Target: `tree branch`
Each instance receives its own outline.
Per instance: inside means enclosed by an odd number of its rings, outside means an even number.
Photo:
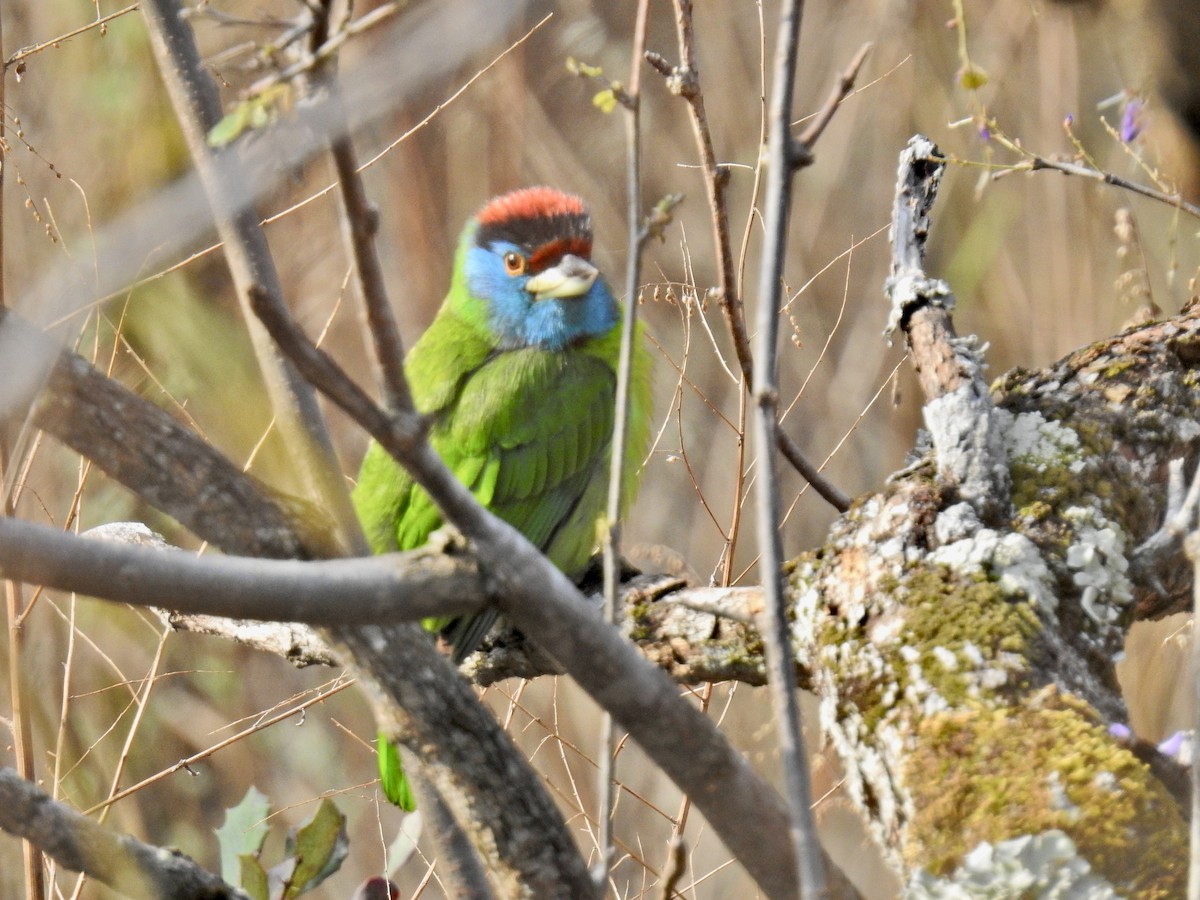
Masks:
[[[0,829],[24,838],[69,870],[83,873],[131,897],[181,900],[248,900],[247,895],[203,869],[181,853],[146,844],[126,835],[118,835],[44,794],[9,768],[0,768]]]
[[[985,523],[998,523],[1005,519],[1010,509],[1011,486],[999,427],[983,372],[983,358],[974,336],[957,338],[950,313],[956,301],[947,283],[928,277],[924,270],[925,249],[930,227],[930,215],[945,164],[938,148],[926,138],[915,135],[901,155],[891,230],[893,246],[892,272],[884,288],[893,305],[887,332],[899,326],[905,334],[926,399],[924,418],[932,436],[941,475],[973,507]]]
[[[793,174],[790,123],[803,0],[787,0],[781,9],[768,122],[766,201],[764,220],[765,238],[759,284],[757,327],[759,338],[753,369],[754,420],[752,432],[760,469],[756,485],[759,568],[763,587],[766,625],[764,629],[769,687],[782,756],[789,809],[789,833],[800,896],[814,899],[827,897],[825,866],[813,816],[809,766],[794,683],[793,647],[784,593],[777,458],[779,397],[777,365],[778,323]]]

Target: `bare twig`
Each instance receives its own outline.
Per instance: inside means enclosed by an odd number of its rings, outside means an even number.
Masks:
[[[3,768],[0,772],[0,828],[35,844],[67,869],[84,873],[128,896],[182,900],[217,900],[239,898],[246,900],[247,895],[196,865],[192,860],[178,852],[145,844],[131,837],[114,833],[46,795],[11,769]]]
[[[808,126],[797,139],[797,144],[804,149],[804,153],[794,161],[798,164],[807,164],[812,161],[811,152],[815,144],[831,121],[843,101],[852,92],[861,68],[873,46],[871,42],[866,42],[859,49],[832,89],[825,103],[817,113]]]
[[[1155,189],[1115,174],[1075,163],[1032,154],[1031,158],[1025,163],[999,173],[997,177],[1008,171],[1031,171],[1050,170],[1118,187],[1179,209],[1195,217],[1200,218],[1200,206],[1185,200],[1181,192],[1169,193]]]
[[[924,259],[932,208],[946,161],[936,146],[921,135],[912,137],[901,156],[891,230],[893,246],[892,273],[884,287],[892,303],[888,332],[899,326],[905,333],[926,400],[924,416],[932,437],[941,475],[974,508],[983,522],[994,522],[1004,516],[1010,504],[1010,476],[994,407],[982,370],[983,358],[973,336],[957,337],[950,313],[956,301],[948,284],[925,274]]]
[[[746,326],[743,300],[739,292],[733,259],[725,190],[729,179],[729,167],[717,163],[706,111],[695,50],[692,4],[689,0],[675,0],[676,19],[680,64],[672,67],[659,53],[647,53],[646,58],[666,79],[670,90],[684,98],[687,102],[701,163],[713,232],[718,285],[717,296],[733,342],[745,390],[754,393],[753,358]],[[798,166],[812,161],[811,149],[845,97],[849,93],[870,47],[869,43],[861,48],[811,125],[789,152],[790,165]],[[850,498],[827,478],[804,455],[798,444],[783,429],[776,429],[779,450],[803,478],[810,483],[820,496],[842,513],[849,508]]]
[[[382,269],[375,244],[379,221],[378,211],[369,204],[357,160],[357,155],[344,112],[343,99],[336,75],[335,57],[329,57],[316,71],[316,84],[328,94],[332,110],[332,138],[329,145],[336,173],[343,214],[341,218],[343,236],[364,304],[369,333],[375,346],[373,357],[377,366],[386,409],[394,411],[412,410],[412,401],[403,371],[404,349],[388,297]],[[322,6],[312,38],[318,49],[328,40],[328,17],[333,3],[328,0]],[[321,59],[319,53],[314,53],[314,58]]]
[[[113,20],[138,10],[138,4],[134,3],[114,12],[98,18],[78,28],[50,39],[20,48],[4,60],[3,70],[7,71],[10,67],[17,66],[18,75],[21,70],[19,64],[28,57],[51,47],[56,47],[79,35],[98,27],[103,27]]]
[[[797,154],[789,131],[803,0],[786,0],[780,14],[768,128],[765,238],[759,286],[758,319],[759,342],[754,365],[754,438],[760,469],[756,486],[759,552],[767,625],[764,630],[772,702],[781,745],[790,816],[789,827],[800,897],[817,898],[828,896],[824,862],[811,809],[812,802],[808,763],[794,681],[794,658],[785,600],[776,455],[778,424],[777,350],[778,318],[790,204],[791,184]]]
[[[650,0],[639,0],[636,14],[628,88],[621,95],[626,114],[627,230],[628,254],[617,380],[606,515],[607,528],[603,545],[604,619],[615,628],[620,618],[620,547],[623,487],[626,482],[626,439],[630,416],[630,395],[635,351],[639,350],[637,326],[637,297],[641,258],[647,236],[643,222],[641,192],[640,101],[641,66],[644,54]],[[597,772],[599,805],[597,816],[599,857],[595,869],[595,880],[601,892],[606,890],[614,845],[612,829],[615,803],[615,774],[617,739],[612,713],[605,709],[600,727],[601,743]]]

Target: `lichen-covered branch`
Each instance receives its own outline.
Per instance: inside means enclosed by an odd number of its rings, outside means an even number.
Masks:
[[[1186,599],[1192,576],[1179,550],[1159,563],[1154,580],[1131,567],[1131,553],[1163,520],[1169,460],[1196,458],[1200,442],[1200,321],[1193,310],[1167,322],[1152,323],[1083,349],[1041,372],[1012,371],[991,392],[1005,466],[1012,481],[1012,515],[986,524],[930,458],[899,475],[885,492],[861,499],[833,528],[824,547],[797,559],[791,578],[798,655],[810,662],[811,685],[821,699],[822,725],[846,769],[846,786],[898,874],[945,873],[980,843],[1062,830],[1081,857],[1122,895],[1181,896],[1188,836],[1178,803],[1145,760],[1108,733],[1126,714],[1112,666],[1134,617],[1175,608]]]
[[[884,288],[893,305],[887,330],[903,329],[926,400],[924,416],[933,441],[938,468],[945,484],[955,489],[987,523],[1000,520],[1008,510],[1009,483],[992,404],[983,375],[983,360],[974,336],[957,337],[950,315],[956,300],[948,284],[928,276],[924,269],[925,249],[931,222],[930,215],[946,163],[937,146],[921,135],[913,137],[901,155],[891,229],[893,252],[892,272]]]

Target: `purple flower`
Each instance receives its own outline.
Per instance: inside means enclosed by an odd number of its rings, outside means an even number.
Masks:
[[[1124,105],[1120,133],[1122,141],[1128,144],[1133,142],[1140,134],[1143,128],[1143,119],[1144,101],[1137,97],[1130,96]]]
[[[1177,731],[1162,742],[1158,744],[1157,748],[1161,754],[1174,758],[1179,756],[1180,752],[1184,749],[1186,738],[1186,734],[1181,731]]]
[[[1113,723],[1108,726],[1108,731],[1109,735],[1119,740],[1129,740],[1132,736],[1131,730],[1127,725],[1120,723]]]

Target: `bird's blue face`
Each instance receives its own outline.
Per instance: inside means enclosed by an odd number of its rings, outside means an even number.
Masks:
[[[520,189],[493,198],[470,220],[460,243],[460,275],[470,300],[483,305],[479,312],[502,348],[535,347],[558,351],[584,339],[608,334],[619,322],[619,308],[607,284],[590,261],[592,242],[590,218],[580,198],[546,186]]]
[[[532,249],[509,241],[495,240],[482,245],[472,240],[464,261],[464,274],[471,295],[487,303],[489,323],[504,348],[532,346],[553,350],[560,350],[580,340],[605,334],[618,324],[618,306],[606,282],[585,257],[567,252],[553,242]]]

